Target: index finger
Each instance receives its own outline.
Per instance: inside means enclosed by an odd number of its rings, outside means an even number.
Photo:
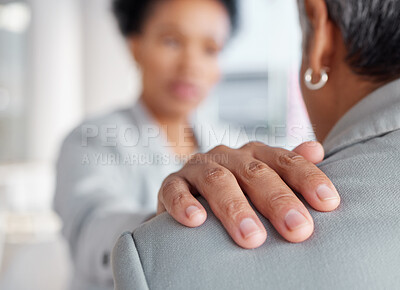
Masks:
[[[243,148],[246,150],[250,150],[254,157],[268,165],[271,168],[295,191],[301,194],[312,207],[317,210],[326,212],[335,210],[340,205],[340,197],[335,187],[328,177],[317,166],[300,155],[294,152],[279,148],[273,148],[263,144],[257,143],[255,144],[250,144],[248,148]]]

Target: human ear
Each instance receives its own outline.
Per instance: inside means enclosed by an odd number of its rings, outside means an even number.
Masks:
[[[335,35],[334,24],[329,18],[327,6],[325,0],[304,0],[308,20],[312,29],[308,38],[307,52],[305,52],[308,65],[317,76],[323,68],[331,66],[332,57],[334,52],[334,41]]]

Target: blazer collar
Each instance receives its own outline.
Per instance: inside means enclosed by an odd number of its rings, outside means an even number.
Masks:
[[[347,147],[366,140],[400,129],[400,79],[398,79],[378,89],[363,99],[347,112],[337,123],[329,133],[324,143],[325,152],[327,157]]]

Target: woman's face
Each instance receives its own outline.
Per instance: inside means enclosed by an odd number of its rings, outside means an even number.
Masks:
[[[209,93],[215,84],[219,81],[220,72],[218,56],[230,34],[230,21],[228,13],[223,5],[215,0],[169,0],[156,3],[143,26],[142,34],[130,37],[130,45],[135,58],[142,71],[143,94],[142,96],[148,106],[157,114],[163,116],[183,117],[188,115]]]

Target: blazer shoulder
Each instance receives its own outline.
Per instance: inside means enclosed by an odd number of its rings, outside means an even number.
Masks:
[[[147,290],[149,289],[139,255],[133,236],[131,232],[124,232],[120,237],[116,243],[113,249],[111,258],[112,260],[112,267],[114,278],[114,284],[115,290],[123,290],[130,289]]]
[[[135,135],[131,138],[137,137],[137,120],[135,119],[131,110],[126,108],[114,111],[110,113],[101,115],[93,116],[87,118],[73,128],[71,130],[64,138],[62,143],[62,147],[74,147],[88,144],[95,147],[99,145],[101,142],[105,142],[107,138],[107,131],[113,134],[117,137],[121,137],[130,127],[136,130],[129,130],[129,132]]]

